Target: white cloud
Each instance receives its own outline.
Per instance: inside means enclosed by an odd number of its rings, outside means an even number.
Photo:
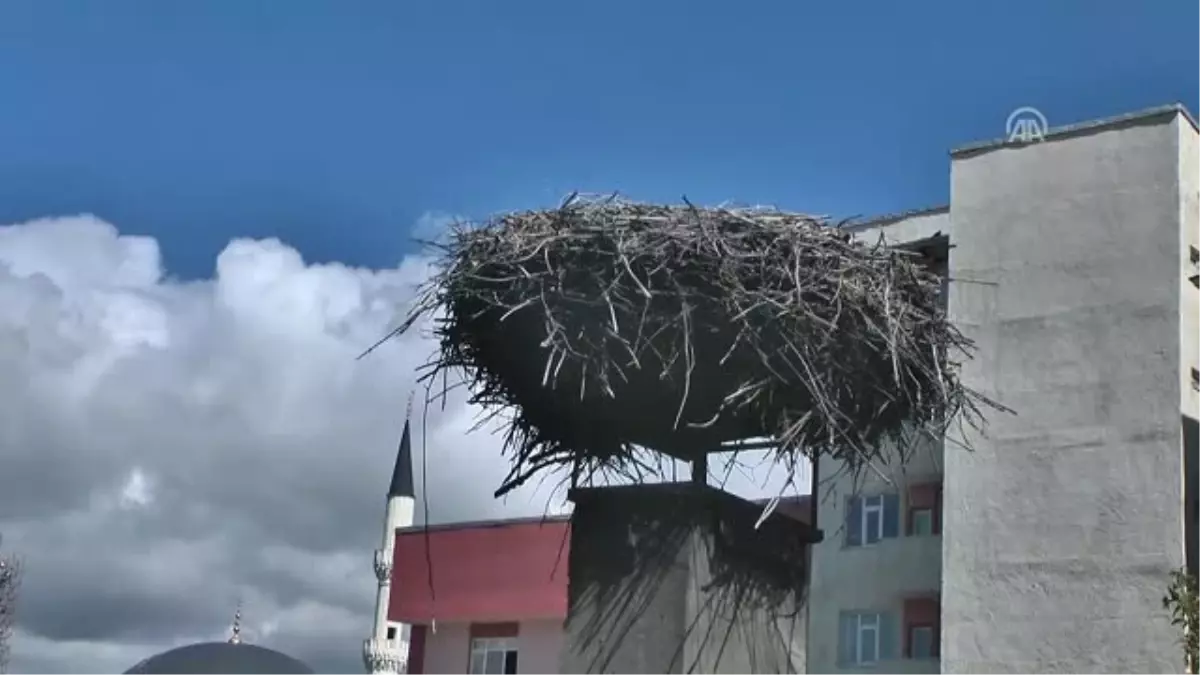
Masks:
[[[123,508],[139,508],[149,506],[153,500],[151,481],[140,467],[133,467],[120,493],[120,503]]]
[[[355,358],[397,323],[430,261],[409,255],[391,269],[371,270],[339,265],[307,265],[297,251],[276,240],[234,240],[217,257],[213,279],[183,283],[167,275],[154,238],[121,236],[115,227],[86,214],[0,227],[0,432],[0,526],[6,549],[23,557],[26,571],[11,662],[14,672],[122,670],[156,651],[196,640],[220,638],[239,599],[245,602],[248,637],[287,651],[329,673],[359,670],[359,646],[369,627],[374,581],[369,562],[379,535],[386,484],[415,368],[427,358],[433,345],[417,333],[389,342],[363,360]],[[414,439],[426,447],[431,519],[438,522],[541,513],[548,507],[549,491],[525,489],[500,502],[491,497],[507,469],[495,434],[465,432],[477,421],[459,393],[445,410],[430,410],[427,434]],[[418,225],[424,237],[450,219],[431,214]],[[739,492],[757,491],[743,478]]]

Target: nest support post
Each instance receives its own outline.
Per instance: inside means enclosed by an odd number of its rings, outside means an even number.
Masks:
[[[707,454],[702,454],[695,457],[691,460],[691,483],[698,485],[708,485],[708,458]]]

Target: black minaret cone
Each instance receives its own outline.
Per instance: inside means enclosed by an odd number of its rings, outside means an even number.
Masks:
[[[413,477],[412,462],[410,419],[406,418],[399,446],[394,469],[387,497],[405,497],[414,498],[415,494]]]

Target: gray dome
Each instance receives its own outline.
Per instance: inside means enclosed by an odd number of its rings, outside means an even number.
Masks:
[[[214,642],[194,644],[176,648],[148,658],[129,669],[126,674],[173,674],[182,675],[205,674],[251,675],[305,675],[315,673],[310,667],[299,661],[279,652],[252,645],[237,643]]]

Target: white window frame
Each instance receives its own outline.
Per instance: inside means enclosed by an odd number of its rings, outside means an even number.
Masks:
[[[855,618],[855,635],[854,650],[855,654],[854,665],[864,666],[873,665],[879,661],[880,647],[880,638],[882,619],[882,613],[856,613]],[[863,654],[864,638],[865,634],[873,634],[874,654],[874,659],[866,660]]]
[[[472,638],[470,645],[470,658],[467,672],[473,675],[479,674],[484,675],[504,675],[503,665],[507,660],[507,654],[510,652],[519,654],[517,637],[489,637],[487,638]],[[503,654],[501,670],[497,673],[490,673],[487,669],[487,656],[492,653],[499,653]],[[479,667],[476,666],[476,656],[480,656]]]
[[[863,546],[873,545],[882,541],[885,503],[883,494],[869,497],[862,497],[860,507],[861,514],[860,531],[860,541]],[[869,539],[870,519],[870,514],[876,514],[876,536],[874,540]]]
[[[934,641],[936,637],[933,625],[914,625],[909,628],[909,634],[906,638],[910,652],[909,657],[913,659],[929,659],[934,658],[935,648]],[[927,631],[929,636],[929,653],[925,655],[919,655],[915,654],[916,638],[917,631]]]

